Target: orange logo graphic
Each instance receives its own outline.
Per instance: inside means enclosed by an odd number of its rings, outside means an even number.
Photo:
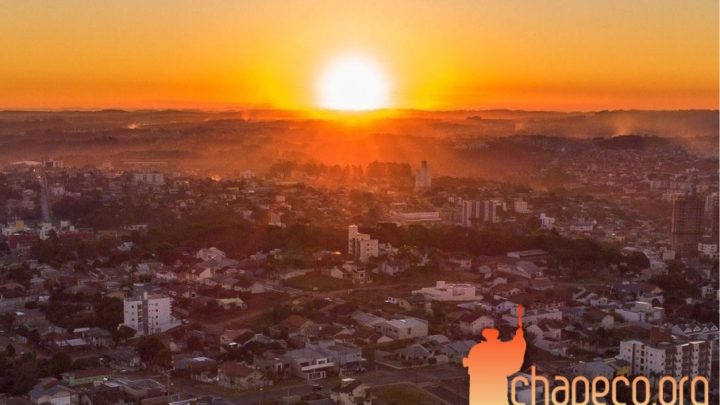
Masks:
[[[507,378],[521,369],[526,349],[526,343],[522,326],[523,307],[519,304],[518,311],[518,327],[515,335],[512,340],[504,342],[499,339],[499,330],[492,328],[487,328],[482,331],[482,335],[485,340],[474,345],[470,351],[467,358],[463,358],[463,366],[467,368],[470,380],[469,405],[504,405],[508,404]]]

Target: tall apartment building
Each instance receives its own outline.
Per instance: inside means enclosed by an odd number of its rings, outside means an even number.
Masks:
[[[145,171],[133,173],[133,183],[137,185],[156,186],[162,186],[166,183],[164,174],[160,172],[154,171]]]
[[[356,225],[350,225],[348,228],[348,253],[353,259],[362,263],[366,263],[370,257],[377,257],[379,254],[379,243],[377,239],[371,239],[371,235],[360,233]]]
[[[420,166],[416,172],[415,183],[415,190],[425,190],[430,188],[432,183],[432,178],[431,169],[426,160],[422,160]]]
[[[491,200],[486,200],[482,201],[476,200],[467,200],[459,199],[454,202],[449,218],[452,222],[465,227],[470,227],[477,222],[494,223],[498,222],[497,213],[498,202]]]
[[[143,292],[142,295],[126,298],[124,301],[124,324],[136,330],[138,335],[150,335],[160,333],[179,325],[181,323],[171,316],[172,303],[171,298],[161,295],[156,295]]]
[[[704,223],[703,223],[705,207],[705,202],[693,193],[688,195],[676,197],[673,201],[672,216],[672,242],[673,248],[680,257],[695,257],[698,253],[698,245],[704,232]]]
[[[483,215],[482,204],[480,201],[472,200],[463,200],[460,205],[461,212],[460,219],[460,225],[466,227],[472,226],[475,221],[479,221],[483,220]]]
[[[482,217],[484,222],[493,223],[498,222],[497,213],[497,207],[498,205],[496,201],[492,200],[486,200],[482,202],[482,207],[483,215]]]
[[[708,220],[709,224],[709,231],[711,240],[716,244],[718,244],[720,237],[720,233],[719,212],[720,208],[719,206],[720,202],[718,198],[718,193],[714,193],[706,198],[705,211],[705,216]]]
[[[711,379],[712,366],[713,340],[700,340],[670,343],[669,342],[653,343],[637,340],[627,340],[620,343],[620,351],[618,358],[630,362],[630,374],[643,375],[652,379],[658,379],[666,375],[679,379],[684,376],[691,377],[701,375]]]

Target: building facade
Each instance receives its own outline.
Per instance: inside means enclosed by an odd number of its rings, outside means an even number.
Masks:
[[[638,340],[627,340],[620,343],[620,349],[619,358],[630,363],[630,375],[643,375],[651,379],[658,379],[664,376],[671,376],[678,380],[685,376],[692,378],[698,375],[702,375],[710,379],[712,372],[712,355],[714,342],[710,340],[698,340],[679,343],[672,343],[664,342],[655,344]]]
[[[136,330],[139,335],[150,335],[163,332],[181,324],[171,315],[172,305],[171,298],[161,295],[154,295],[143,292],[141,296],[129,297],[124,300],[124,324]]]
[[[681,257],[693,257],[698,255],[698,244],[704,232],[704,223],[703,223],[705,207],[705,202],[693,194],[677,197],[673,200],[672,215],[672,243],[674,251]]]

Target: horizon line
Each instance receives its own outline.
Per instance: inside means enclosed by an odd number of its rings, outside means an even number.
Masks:
[[[690,112],[695,111],[720,112],[720,106],[715,107],[691,108],[614,108],[592,109],[534,109],[512,108],[467,108],[445,109],[399,108],[386,108],[370,110],[361,110],[355,111],[349,110],[313,109],[271,107],[230,107],[226,108],[216,107],[205,108],[199,107],[183,107],[179,108],[165,107],[132,108],[114,107],[69,107],[47,108],[0,108],[0,113],[52,113],[75,112],[89,113],[108,112],[123,112],[127,113],[140,112],[194,112],[217,113],[268,112],[280,112],[310,115],[317,114],[331,114],[343,116],[354,116],[383,113],[472,113],[476,112],[557,113],[571,114],[576,113],[621,112]]]

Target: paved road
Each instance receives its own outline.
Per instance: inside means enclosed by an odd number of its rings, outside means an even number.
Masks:
[[[403,383],[414,383],[426,388],[435,395],[445,400],[450,404],[463,403],[468,400],[454,392],[456,387],[462,387],[467,377],[466,371],[458,366],[446,365],[414,369],[396,370],[384,369],[369,371],[357,376],[363,383],[371,387]],[[312,385],[302,382],[285,386],[270,387],[261,391],[257,390],[244,392],[236,392],[220,390],[216,387],[184,379],[174,380],[174,390],[184,392],[197,397],[209,396],[222,397],[231,401],[244,404],[260,404],[277,400],[290,395],[306,395],[313,392]],[[325,391],[331,390],[337,382],[331,381],[318,381]],[[445,387],[439,390],[438,387]]]
[[[44,169],[40,169],[38,173],[38,181],[41,187],[40,197],[40,201],[42,218],[44,222],[49,222],[51,219],[51,213],[49,203],[48,191],[46,175]]]

